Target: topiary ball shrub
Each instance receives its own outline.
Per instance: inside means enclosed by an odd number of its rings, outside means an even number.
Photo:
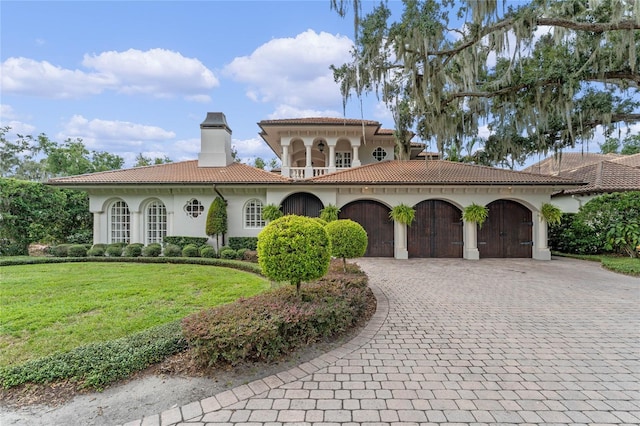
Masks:
[[[94,245],[92,248],[87,251],[87,256],[92,257],[103,257],[105,254],[105,248]]]
[[[147,257],[159,257],[162,252],[162,248],[161,244],[157,243],[153,243],[146,246],[142,249],[142,256]]]
[[[177,245],[173,244],[167,244],[164,250],[164,256],[167,257],[178,257],[182,256],[182,252],[181,248]]]
[[[76,245],[72,245],[68,248],[68,252],[67,252],[69,257],[86,257],[87,255],[87,249],[85,245],[83,244],[74,244]]]
[[[121,257],[123,252],[123,248],[121,245],[117,244],[112,244],[114,245],[109,245],[105,251],[106,255],[110,257]]]
[[[56,257],[67,257],[68,255],[68,251],[71,246],[71,244],[61,244],[51,248],[51,254]]]
[[[188,244],[183,248],[182,252],[182,256],[185,257],[199,257],[200,254],[197,246],[193,244]]]
[[[210,246],[205,246],[200,249],[200,257],[207,258],[215,258],[216,256],[216,252],[214,248]]]
[[[334,221],[328,223],[325,228],[331,242],[331,252],[332,256],[343,259],[343,268],[346,273],[346,259],[349,259],[363,256],[366,251],[368,243],[368,237],[365,229],[358,223],[349,219],[343,219]]]
[[[319,278],[327,273],[331,256],[331,244],[327,233],[317,220],[297,215],[287,215],[271,222],[258,234],[258,253],[259,263],[265,276],[275,281],[281,282],[285,281],[296,285],[296,291],[299,295],[301,283]]]
[[[139,243],[134,243],[126,246],[125,246],[123,255],[126,257],[140,257],[142,254],[142,250],[144,245]]]
[[[230,248],[222,248],[220,252],[220,258],[225,259],[236,259],[237,257],[237,251]]]
[[[241,248],[236,251],[236,259],[241,260],[245,259],[244,258],[245,253],[248,251],[246,248]]]

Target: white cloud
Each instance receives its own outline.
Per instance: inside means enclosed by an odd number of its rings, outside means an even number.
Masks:
[[[352,42],[348,37],[330,34],[325,32],[317,33],[312,30],[308,30],[292,38],[283,38],[271,40],[259,47],[249,56],[238,57],[224,68],[224,73],[237,81],[248,84],[246,96],[257,102],[270,102],[283,109],[289,108],[303,110],[319,106],[331,108],[341,104],[341,96],[337,85],[329,68],[331,64],[340,65],[349,61]]]
[[[236,147],[239,156],[242,162],[247,163],[253,163],[255,158],[259,157],[266,161],[268,161],[277,156],[261,138],[250,138],[252,139],[238,140],[233,140],[232,144]]]
[[[119,148],[124,150],[133,148],[138,152],[140,147],[147,141],[169,140],[175,137],[175,133],[158,127],[128,122],[97,119],[89,120],[80,115],[74,115],[68,122],[64,124],[63,129],[57,136],[61,141],[67,138],[81,138],[87,147],[94,150],[104,150],[112,152]]]
[[[65,69],[45,61],[38,61],[23,57],[6,59],[0,66],[1,84],[4,92],[10,94],[21,94],[52,98],[76,98],[99,94],[109,90],[127,94],[143,94],[160,98],[183,97],[188,100],[199,102],[210,102],[209,91],[220,84],[212,72],[197,59],[184,57],[180,53],[162,49],[153,49],[146,51],[130,49],[123,52],[110,51],[95,55],[84,55],[82,66],[95,71]]]
[[[22,117],[21,117],[14,111],[12,106],[5,104],[0,104],[0,127],[9,127],[10,129],[8,133],[12,135],[26,135],[33,134],[36,129],[36,127],[30,124],[21,121]]]
[[[326,109],[328,110],[306,109],[297,108],[290,105],[282,104],[277,106],[274,112],[268,115],[268,119],[298,118],[303,117],[342,117],[342,113],[334,110]]]

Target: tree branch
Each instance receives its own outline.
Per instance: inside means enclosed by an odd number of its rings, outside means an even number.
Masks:
[[[600,23],[578,22],[572,20],[560,18],[538,18],[535,24],[542,26],[552,26],[566,28],[581,31],[600,33],[617,30],[636,30],[640,29],[640,24],[639,24],[633,20],[624,20],[619,22],[605,23]]]

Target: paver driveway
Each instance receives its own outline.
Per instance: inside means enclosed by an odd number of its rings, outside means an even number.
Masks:
[[[245,385],[208,399],[129,423],[133,424],[286,424],[424,424],[451,423],[468,424],[640,424],[640,280],[604,271],[597,264],[565,259],[542,262],[531,260],[486,260],[476,261],[428,259],[399,260],[366,258],[357,261],[368,274],[379,301],[378,311],[362,334],[345,346],[298,368]]]

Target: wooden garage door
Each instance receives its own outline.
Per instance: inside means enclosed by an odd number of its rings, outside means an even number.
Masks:
[[[365,256],[370,257],[393,257],[394,253],[394,226],[393,222],[389,217],[390,208],[378,202],[370,200],[361,200],[353,202],[341,207],[339,215],[339,219],[350,219],[361,224],[366,231],[368,236],[368,244]]]
[[[415,205],[415,220],[407,229],[407,245],[409,257],[424,258],[463,258],[463,223],[461,219],[462,212],[455,206],[448,202],[441,200],[425,200]]]
[[[487,206],[489,210],[488,217],[482,228],[478,229],[478,247],[480,258],[532,258],[532,214],[530,210],[519,203],[507,200],[499,200],[491,203]]]
[[[296,193],[290,195],[282,202],[281,207],[282,212],[286,215],[290,214],[311,217],[319,217],[321,211],[324,207],[319,198],[312,194],[308,193]]]

